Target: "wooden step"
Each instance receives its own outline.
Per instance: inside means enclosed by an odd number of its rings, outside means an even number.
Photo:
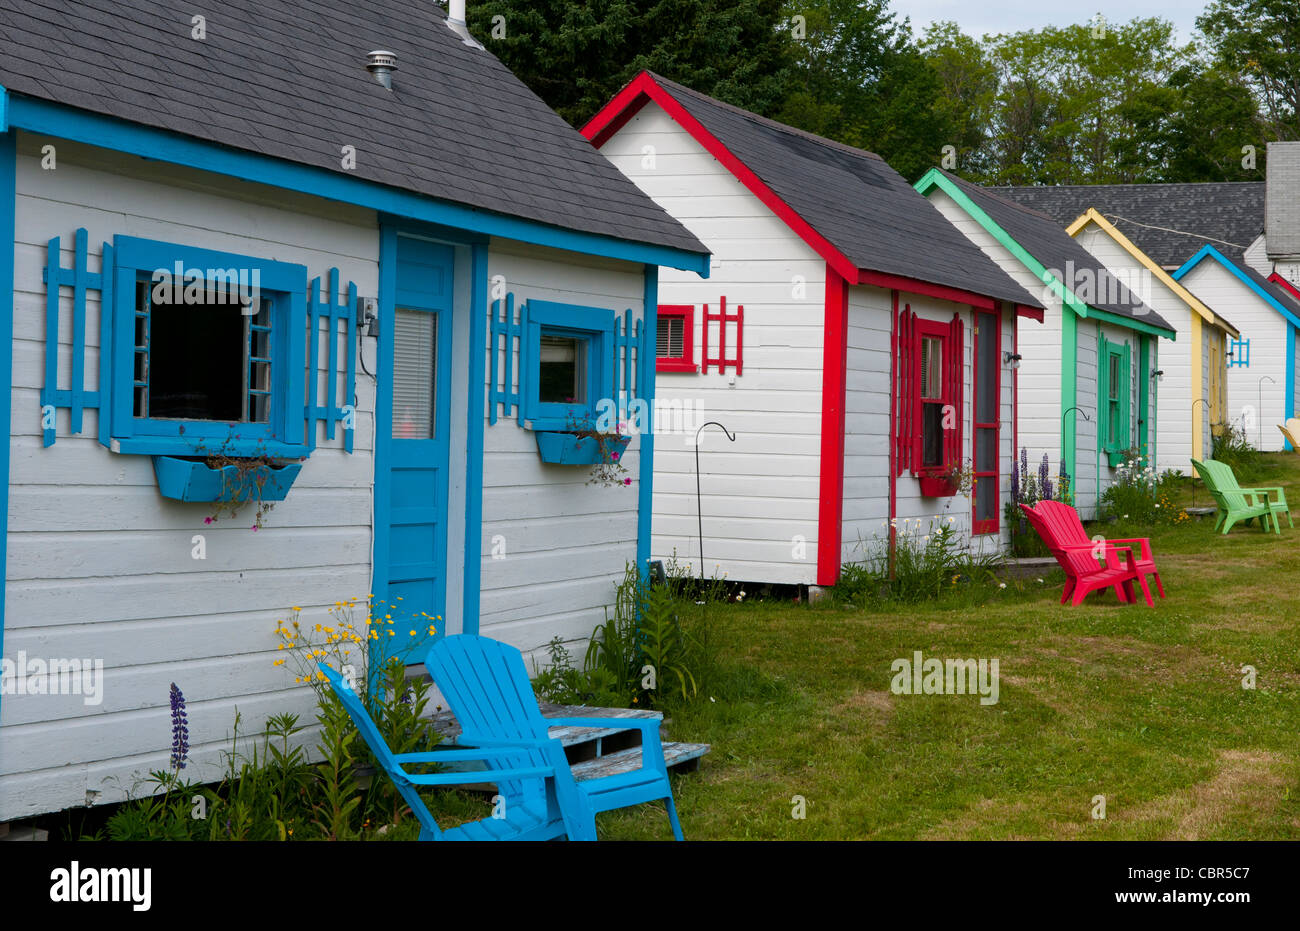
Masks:
[[[572,765],[571,771],[578,782],[634,771],[642,766],[641,750],[639,746],[611,753]],[[669,769],[677,768],[680,773],[697,768],[699,760],[711,747],[707,744],[681,743],[670,742],[663,744],[665,761]]]

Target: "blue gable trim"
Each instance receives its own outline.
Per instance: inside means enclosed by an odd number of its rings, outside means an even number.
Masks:
[[[463,580],[463,633],[476,635],[479,631],[479,622],[482,558],[482,521],[485,376],[485,365],[488,262],[487,244],[477,243],[472,246],[472,277],[470,310],[466,474],[466,503]]]
[[[14,133],[3,132],[4,92],[0,87],[0,333],[9,334],[0,341],[0,370],[9,385],[13,384],[12,371],[13,295],[15,244],[16,157]],[[4,489],[0,497],[0,529],[7,528],[10,458],[10,442],[0,443],[0,476]],[[11,390],[0,391],[0,422],[10,423]],[[3,640],[5,623],[5,598],[4,587],[0,585],[0,656],[3,656]],[[4,565],[7,555],[7,531],[0,533],[0,565]]]
[[[8,131],[8,93],[4,86],[0,84],[0,133],[4,133]]]
[[[11,98],[8,119],[18,128],[148,158],[339,201],[411,219],[590,255],[679,268],[708,278],[710,257],[677,249],[570,230],[438,200],[328,170],[246,152],[62,105],[25,97]]]
[[[657,344],[658,267],[647,264],[644,270],[643,311],[642,317],[644,325],[642,346],[647,357],[644,361],[638,356],[638,378],[637,397],[646,402],[646,422],[641,425],[639,463],[637,553],[638,566],[643,576],[647,571],[647,564],[651,557],[651,538],[653,507],[654,441],[653,433],[655,396],[655,379],[654,348]]]
[[[1240,268],[1211,245],[1207,244],[1172,275],[1175,280],[1180,280],[1204,259],[1208,257],[1216,261],[1275,309],[1290,323],[1291,327],[1300,327],[1300,320],[1273,296],[1255,282]]]

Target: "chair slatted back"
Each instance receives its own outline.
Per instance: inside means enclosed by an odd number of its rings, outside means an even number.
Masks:
[[[1211,496],[1224,511],[1248,510],[1256,506],[1246,499],[1230,466],[1224,463],[1213,460],[1199,461],[1193,459],[1192,462],[1204,482]]]
[[[1080,541],[1063,514],[1054,509],[1045,509],[1043,505],[1054,505],[1072,513],[1075,521],[1079,520],[1073,508],[1058,502],[1039,502],[1037,506],[1032,508],[1026,505],[1019,506],[1067,575],[1077,579],[1094,574],[1101,571],[1098,561],[1092,554],[1092,550],[1066,550],[1064,545],[1091,544],[1080,522],[1077,533],[1083,535]]]

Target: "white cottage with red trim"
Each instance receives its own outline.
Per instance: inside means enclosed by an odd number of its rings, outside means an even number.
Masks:
[[[975,247],[881,158],[735,108],[645,71],[620,92],[582,131],[618,168],[701,240],[714,255],[709,280],[665,269],[660,280],[657,394],[660,412],[682,410],[691,416],[658,418],[681,435],[657,438],[651,552],[704,564],[704,574],[756,582],[832,585],[845,561],[858,561],[885,544],[891,518],[923,534],[939,524],[953,527],[981,548],[1003,546],[1002,508],[1015,446],[1014,365],[1019,317],[1041,318],[1043,305]],[[700,516],[696,500],[696,429],[713,420],[735,433],[734,443],[712,427],[700,434]],[[953,476],[973,469],[976,481],[969,499],[953,491]]]

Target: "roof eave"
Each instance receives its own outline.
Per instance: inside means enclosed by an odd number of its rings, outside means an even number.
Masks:
[[[346,203],[413,220],[434,223],[482,235],[493,236],[585,254],[675,268],[708,278],[711,254],[560,227],[437,198],[313,166],[238,149],[125,120],[35,98],[6,94],[8,126],[119,152]]]

